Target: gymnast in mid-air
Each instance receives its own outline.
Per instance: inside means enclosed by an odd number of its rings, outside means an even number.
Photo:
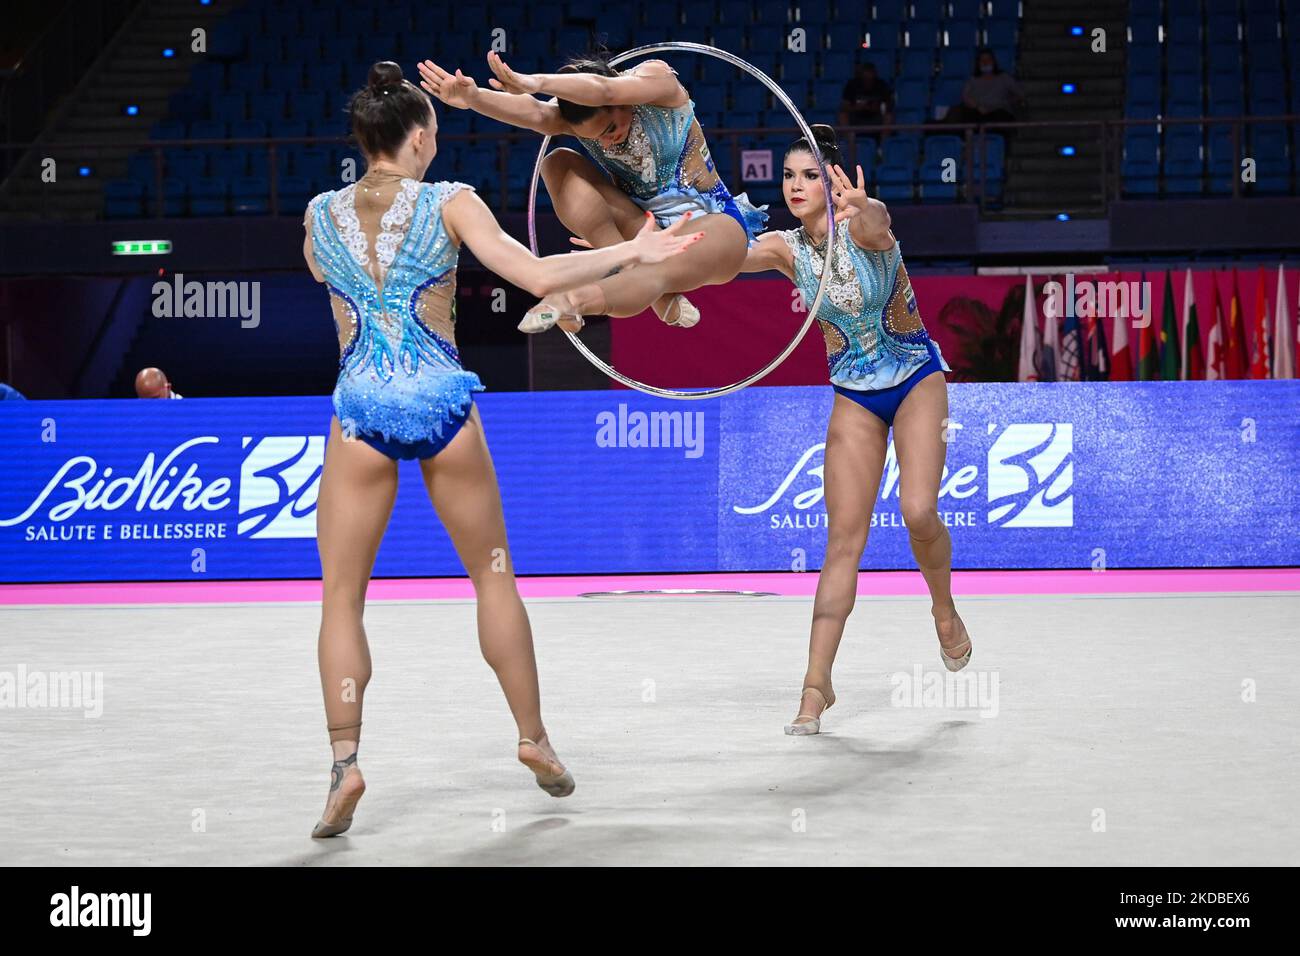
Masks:
[[[452,74],[428,60],[418,65],[422,86],[444,103],[550,136],[573,134],[592,159],[570,148],[554,149],[543,159],[541,173],[559,220],[592,248],[606,247],[635,235],[649,210],[659,226],[669,226],[691,211],[695,218],[686,231],[706,234],[689,255],[675,256],[655,265],[638,265],[579,287],[545,296],[519,323],[524,332],[541,332],[556,324],[570,332],[582,327],[584,315],[631,316],[651,307],[669,325],[688,327],[699,322],[699,312],[680,292],[729,282],[739,273],[748,249],[766,223],[767,213],[751,204],[744,193],[733,196],[720,177],[694,112],[694,103],[668,63],[650,58],[623,72],[611,66],[603,55],[574,59],[554,73],[527,74],[514,71],[493,51],[487,55],[493,89],[483,89],[458,69]],[[551,95],[552,101],[538,100],[534,94]]]
[[[365,786],[357,761],[364,695],[372,666],[363,619],[367,583],[398,492],[398,460],[417,459],[428,495],[475,587],[479,648],[498,678],[519,732],[517,756],[547,793],[560,798],[574,791],[574,779],[555,754],[542,721],[537,671],[528,615],[518,593],[496,476],[473,395],[484,388],[477,375],[463,368],[455,342],[456,271],[460,246],[467,246],[482,265],[519,287],[540,295],[592,281],[619,266],[655,267],[703,239],[683,233],[688,220],[658,231],[648,214],[634,238],[602,249],[538,258],[506,233],[472,187],[460,182],[422,181],[437,151],[437,122],[429,97],[403,78],[399,65],[388,61],[374,64],[366,86],[351,97],[351,129],[367,161],[359,181],[314,197],[305,215],[304,257],[313,276],[326,286],[339,340],[340,361],[317,504],[317,534],[323,589],[318,655],[327,726],[334,759],[326,808],[311,835],[326,838],[347,831]]]
[[[971,641],[954,603],[950,586],[952,547],[950,535],[936,508],[946,456],[948,403],[944,373],[951,370],[925,329],[885,204],[867,196],[861,166],[854,184],[844,172],[833,128],[819,124],[810,128],[828,167],[834,202],[835,240],[826,292],[816,317],[824,336],[834,397],[825,445],[823,479],[828,521],[827,546],[815,596],[808,658],[798,716],[784,730],[793,736],[819,733],[821,713],[835,702],[830,673],[848,617],[855,603],[858,569],[867,541],[892,427],[900,475],[900,508],[913,555],[929,589],[942,662],[950,670],[961,670],[971,658]],[[828,257],[825,192],[820,167],[806,138],[799,138],[785,152],[782,193],[789,209],[801,223],[797,228],[764,233],[749,252],[742,272],[779,271],[798,285],[804,304],[814,300]]]

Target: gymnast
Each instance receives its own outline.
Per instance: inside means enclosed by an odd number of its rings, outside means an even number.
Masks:
[[[768,216],[742,193],[733,197],[720,177],[694,113],[694,103],[668,63],[653,58],[621,73],[601,54],[571,60],[555,73],[529,74],[515,72],[493,51],[487,55],[493,89],[483,89],[458,69],[453,75],[427,59],[419,65],[422,87],[450,106],[470,109],[503,122],[551,136],[567,134],[575,136],[596,164],[569,148],[554,149],[543,159],[541,173],[558,217],[568,229],[595,248],[609,246],[637,233],[645,210],[653,213],[657,224],[667,226],[692,210],[698,214],[690,229],[706,235],[690,256],[676,256],[655,265],[631,268],[571,290],[553,292],[528,311],[519,328],[527,332],[541,332],[556,324],[569,331],[580,329],[582,315],[631,316],[651,307],[669,325],[689,327],[699,322],[699,311],[680,293],[733,280]],[[532,94],[552,95],[555,99],[543,103]]]
[[[815,596],[808,661],[798,715],[784,731],[795,736],[819,733],[821,713],[835,702],[830,673],[847,618],[855,603],[858,567],[865,548],[892,427],[900,474],[900,508],[914,556],[929,589],[942,660],[949,671],[961,670],[971,658],[971,641],[956,610],[950,587],[952,540],[937,511],[937,499],[946,456],[947,390],[943,373],[951,370],[924,327],[885,204],[867,196],[860,165],[855,186],[843,171],[833,128],[818,124],[810,128],[828,164],[835,204],[835,245],[829,281],[817,317],[826,345],[830,378],[835,394],[826,437],[823,474],[829,538]],[[805,303],[815,298],[827,253],[826,203],[820,168],[805,137],[788,147],[783,166],[783,196],[800,227],[764,233],[748,252],[742,273],[776,270],[795,282]]]
[[[324,584],[318,656],[333,763],[326,808],[312,835],[326,838],[346,831],[366,785],[356,764],[364,690],[372,671],[363,617],[367,585],[398,487],[398,460],[418,458],[426,490],[475,588],[480,648],[498,678],[519,731],[518,758],[551,796],[566,797],[576,785],[550,744],[541,718],[538,680],[529,620],[516,586],[496,477],[473,395],[484,388],[477,375],[463,369],[454,340],[456,269],[460,244],[467,245],[483,266],[541,297],[599,278],[618,266],[658,267],[703,237],[684,233],[689,219],[659,231],[648,213],[634,238],[596,250],[539,258],[505,233],[471,186],[457,182],[421,182],[437,150],[437,124],[430,100],[391,62],[379,62],[348,104],[352,129],[367,162],[359,182],[314,197],[305,215],[304,257],[315,279],[326,284],[342,352],[317,506],[317,538]]]

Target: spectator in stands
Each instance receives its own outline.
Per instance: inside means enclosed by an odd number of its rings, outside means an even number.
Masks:
[[[844,126],[879,125],[889,122],[892,104],[892,89],[889,83],[880,78],[875,63],[867,62],[857,65],[854,76],[846,82],[842,94],[842,99],[839,109],[839,125]]]
[[[7,400],[24,400],[26,397],[17,390],[5,383],[0,382],[0,401]]]
[[[962,123],[983,122],[1007,122],[1016,120],[1015,112],[1024,104],[1024,96],[1013,76],[1001,69],[993,51],[988,48],[981,48],[978,53],[973,74],[967,81],[963,90],[962,102],[951,107],[945,118],[946,122]]]
[[[150,367],[141,370],[136,376],[135,385],[137,396],[141,398],[153,398],[182,399],[182,395],[174,391],[170,382],[162,371],[157,368]]]

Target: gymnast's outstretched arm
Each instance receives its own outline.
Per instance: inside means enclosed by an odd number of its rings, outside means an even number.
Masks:
[[[489,52],[487,62],[495,75],[490,84],[496,89],[515,94],[549,94],[570,102],[597,107],[644,104],[675,106],[684,104],[688,98],[673,69],[663,60],[647,60],[628,72],[614,77],[590,73],[546,73],[528,74],[515,72],[494,52]]]
[[[453,240],[466,244],[483,266],[515,285],[541,297],[596,281],[616,268],[634,263],[658,263],[677,255],[704,236],[703,231],[683,234],[679,230],[691,221],[689,214],[661,231],[648,213],[645,224],[635,238],[609,246],[585,252],[573,252],[538,258],[526,247],[503,231],[492,212],[473,190],[461,190],[443,205],[443,220]]]
[[[774,270],[779,271],[793,281],[793,257],[787,244],[777,232],[770,231],[761,235],[749,248],[740,273],[754,273]]]
[[[420,86],[444,104],[460,109],[471,109],[481,114],[516,127],[529,129],[544,135],[558,135],[572,133],[571,127],[560,114],[556,103],[540,101],[527,94],[488,90],[478,87],[473,78],[462,74],[459,69],[452,75],[428,59],[417,65],[421,77]]]

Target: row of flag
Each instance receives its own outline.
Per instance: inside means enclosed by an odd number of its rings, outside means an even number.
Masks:
[[[1181,321],[1175,307],[1172,276],[1166,270],[1162,322],[1157,330],[1149,301],[1145,302],[1146,313],[1099,316],[1096,309],[1065,308],[1063,316],[1047,316],[1040,331],[1036,296],[1032,276],[1027,276],[1018,375],[1019,381],[1288,379],[1297,377],[1298,316],[1289,304],[1283,266],[1278,266],[1276,298],[1268,302],[1265,270],[1260,268],[1253,319],[1244,318],[1236,268],[1232,273],[1232,297],[1220,298],[1217,280],[1212,283],[1207,340],[1203,344],[1190,267],[1186,273]],[[1109,347],[1105,327],[1107,317],[1112,321]],[[1073,302],[1073,278],[1068,287]],[[1130,329],[1136,341],[1130,345]],[[1300,288],[1295,299],[1300,306]]]

